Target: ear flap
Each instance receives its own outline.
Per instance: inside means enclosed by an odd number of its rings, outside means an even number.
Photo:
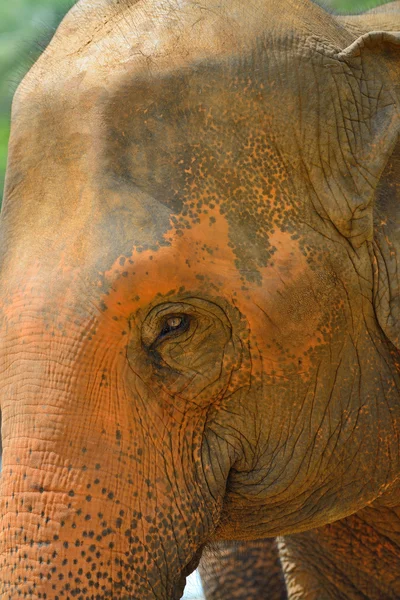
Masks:
[[[400,127],[400,33],[372,32],[360,37],[348,47],[336,55],[335,59],[339,61],[338,68],[331,71],[335,80],[340,109],[335,112],[336,125],[341,155],[334,157],[333,180],[344,181],[344,189],[333,190],[334,202],[328,208],[328,214],[339,230],[350,242],[356,248],[373,239],[373,207],[377,185],[388,160],[395,147]]]
[[[396,347],[400,349],[400,33],[372,32],[361,37],[336,56],[347,65],[359,91],[359,110],[361,142],[359,155],[355,159],[356,167],[353,178],[356,189],[363,195],[358,197],[357,205],[352,207],[351,230],[350,240],[355,247],[359,247],[364,241],[372,242],[370,250],[374,266],[374,307],[379,324],[386,335]]]

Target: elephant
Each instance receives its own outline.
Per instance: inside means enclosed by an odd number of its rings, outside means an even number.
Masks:
[[[308,0],[79,0],[64,19],[48,47],[22,81],[14,97],[6,183],[0,226],[0,396],[2,451],[0,487],[0,597],[6,599],[177,600],[203,554],[210,567],[209,589],[213,590],[212,547],[274,547],[270,539],[276,538],[287,590],[274,589],[280,571],[272,559],[271,594],[292,600],[389,599],[400,598],[400,228],[399,224],[400,164],[400,32],[387,26],[398,18],[374,12],[379,28],[364,32],[363,17],[336,17]]]

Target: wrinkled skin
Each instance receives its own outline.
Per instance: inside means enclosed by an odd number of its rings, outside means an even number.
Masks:
[[[241,542],[223,542],[210,544],[203,552],[200,564],[200,570],[205,598],[216,599],[244,599],[251,600],[264,599],[287,600],[287,593],[276,541],[272,539]]]
[[[317,6],[305,1],[204,2],[98,1],[79,3],[64,20],[52,43],[19,87],[13,106],[8,175],[1,223],[0,350],[3,469],[0,486],[0,596],[10,600],[48,598],[167,600],[180,597],[187,574],[195,568],[206,545],[289,535],[279,548],[290,598],[394,598],[400,596],[399,568],[400,378],[398,178],[399,90],[399,37],[397,33],[357,36]],[[347,569],[349,547],[353,549],[350,573]]]
[[[369,513],[361,510],[356,518],[344,519],[336,524],[296,536],[281,538],[279,542],[281,557],[284,562],[288,585],[292,587],[292,598],[321,598],[321,590],[325,590],[326,597],[338,598],[359,597],[397,597],[397,593],[390,591],[393,584],[391,575],[384,588],[371,581],[370,575],[375,570],[371,563],[376,557],[379,542]],[[213,545],[209,552],[203,553],[200,568],[206,598],[222,600],[234,598],[248,600],[263,598],[278,600],[286,597],[287,589],[284,581],[282,568],[274,539],[265,539],[252,542],[227,542]],[[396,1],[370,10],[361,15],[335,17],[351,33],[355,39],[370,31],[400,31],[400,2]],[[391,565],[394,557],[389,554],[385,568],[380,561],[386,577],[392,570]],[[397,510],[393,515],[385,513],[389,523],[397,522]],[[349,537],[347,531],[353,531],[355,522],[361,535]],[[398,560],[398,550],[395,545],[393,551]],[[350,539],[354,549],[349,553]],[[370,549],[369,561],[366,548]],[[335,552],[330,551],[335,544]],[[299,578],[303,580],[299,587]]]

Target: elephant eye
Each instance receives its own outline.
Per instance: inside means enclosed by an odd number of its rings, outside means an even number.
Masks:
[[[158,337],[159,340],[165,338],[166,336],[177,335],[184,333],[188,329],[190,322],[189,316],[185,315],[172,315],[165,320],[163,324],[162,329]]]

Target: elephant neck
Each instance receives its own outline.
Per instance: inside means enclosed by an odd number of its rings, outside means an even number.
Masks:
[[[395,506],[390,502],[386,503],[378,502],[349,517],[317,529],[285,538],[280,547],[283,568],[290,597],[304,597],[295,595],[302,589],[308,600],[316,600],[322,597],[321,590],[325,591],[323,597],[330,600],[342,598],[348,600],[364,599],[379,600],[400,597],[400,580],[398,575],[400,571],[400,503]]]

